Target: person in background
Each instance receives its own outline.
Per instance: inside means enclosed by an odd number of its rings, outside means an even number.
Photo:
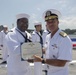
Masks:
[[[46,25],[46,29],[44,30],[42,35],[43,41],[43,57],[45,57],[45,48],[44,50],[45,40],[47,35],[51,33],[50,32],[48,25]]]
[[[48,67],[47,71],[47,75],[69,75],[69,73],[68,69],[69,63],[72,59],[72,41],[71,40],[66,33],[62,31],[59,27],[59,18],[61,14],[58,10],[52,9],[48,10],[44,12],[44,17],[45,21],[49,28],[49,30],[52,32],[50,34],[46,36],[45,47],[46,51],[45,49],[46,53],[45,51],[46,55],[46,58],[44,59],[36,55],[34,55],[34,62],[40,62],[48,64],[47,65],[47,69]]]
[[[0,32],[4,29],[3,25],[0,25]]]
[[[5,39],[6,49],[7,47],[9,57],[7,59],[7,71],[8,75],[30,75],[31,74],[30,71],[30,67],[28,62],[27,61],[23,61],[22,57],[21,48],[22,43],[29,42],[30,41],[30,37],[28,32],[27,31],[28,27],[29,23],[28,25],[29,21],[29,15],[24,13],[23,13],[16,15],[17,21],[17,27],[13,28],[11,32],[10,32],[6,35]]]
[[[32,42],[40,42],[41,45],[43,45],[42,33],[43,33],[42,29],[42,25],[41,22],[35,22],[34,25],[35,29],[32,34]]]
[[[45,46],[44,48],[45,44],[46,36],[50,34],[51,33],[49,29],[48,25],[46,25],[46,29],[44,30],[42,35],[43,41],[43,46],[42,50],[43,54],[43,58],[45,58]],[[43,73],[44,71],[46,75],[47,75],[47,65],[45,63],[44,66]]]
[[[8,32],[8,28],[6,24],[5,26],[4,24],[3,29],[0,33],[0,44],[2,52],[2,60],[3,60],[0,64],[6,64],[7,62],[6,61],[7,55],[8,57],[8,52],[5,50],[4,45],[4,39]]]
[[[42,36],[43,40],[43,44],[45,44],[45,40],[47,35],[51,33],[50,32],[48,25],[46,25],[46,28],[43,32]]]
[[[42,23],[40,22],[35,22],[34,25],[35,29],[32,34],[32,42],[37,43],[35,42],[39,42],[41,45],[41,47],[43,47],[43,43],[42,34]],[[34,65],[34,75],[41,75],[42,73],[42,67],[40,66],[42,66],[41,62],[35,62]],[[43,53],[42,51],[42,56],[41,56],[43,59]]]

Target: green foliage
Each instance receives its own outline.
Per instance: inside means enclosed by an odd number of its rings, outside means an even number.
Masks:
[[[64,33],[71,34],[76,34],[76,29],[71,29],[73,30],[69,29],[66,29],[62,31],[66,32]]]

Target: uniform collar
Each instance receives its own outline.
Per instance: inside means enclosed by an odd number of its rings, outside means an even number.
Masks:
[[[40,32],[37,32],[35,29],[35,32],[40,34]]]
[[[44,32],[50,32],[48,30],[44,30]]]
[[[57,38],[57,37],[61,31],[59,28],[52,38],[55,38],[53,39]]]
[[[25,32],[20,31],[17,27],[16,29],[18,30],[23,34],[25,35]]]

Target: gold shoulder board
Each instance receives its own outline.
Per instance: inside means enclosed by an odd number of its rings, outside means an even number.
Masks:
[[[61,37],[66,37],[68,35],[64,32],[60,32],[59,35],[63,36]]]

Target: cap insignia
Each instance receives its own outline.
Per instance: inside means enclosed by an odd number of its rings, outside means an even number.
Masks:
[[[50,16],[51,15],[51,11],[47,11],[46,14],[46,16]]]

